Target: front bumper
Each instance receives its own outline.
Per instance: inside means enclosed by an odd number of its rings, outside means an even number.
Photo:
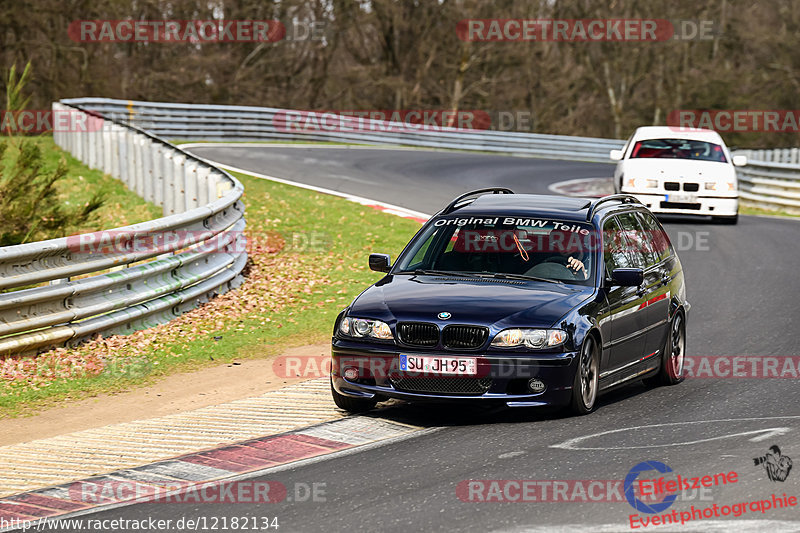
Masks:
[[[638,192],[628,192],[623,189],[623,193],[632,195],[638,199],[651,211],[655,213],[667,213],[695,215],[730,216],[735,216],[738,212],[738,197],[717,197],[697,195],[694,202],[685,202],[669,201],[669,195],[674,193],[645,194]]]
[[[393,345],[383,347],[361,346],[353,342],[334,339],[332,346],[332,385],[339,394],[356,398],[395,398],[409,401],[503,403],[511,407],[534,406],[562,406],[569,403],[577,364],[577,352],[537,354],[515,353],[502,354],[425,352],[401,349]],[[478,374],[474,377],[448,377],[429,374],[411,374],[398,370],[399,353],[423,356],[476,357]],[[538,380],[546,386],[542,392],[531,392],[527,384],[532,377]],[[357,368],[359,378],[347,379],[342,375],[345,368]]]

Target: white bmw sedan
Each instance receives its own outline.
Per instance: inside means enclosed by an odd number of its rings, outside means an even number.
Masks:
[[[655,213],[710,215],[715,219],[735,224],[738,217],[738,190],[735,166],[746,165],[745,156],[732,156],[719,134],[711,130],[652,126],[638,128],[628,140],[622,150],[610,151],[610,158],[618,162],[614,175],[615,192],[632,194]]]

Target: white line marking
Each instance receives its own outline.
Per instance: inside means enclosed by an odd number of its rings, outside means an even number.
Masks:
[[[430,151],[452,151],[452,149],[446,149],[430,147],[413,147],[397,145],[365,145],[343,144],[307,143],[283,143],[261,142],[207,142],[203,143],[183,143],[175,145],[180,148],[188,150],[199,147],[258,147],[281,148],[313,148],[336,149],[377,150],[392,150],[415,151],[419,150]]]
[[[771,428],[732,434],[694,441],[663,444],[636,446],[606,447],[590,447],[578,446],[579,443],[592,438],[627,431],[661,427],[696,424],[724,423],[729,422],[758,421],[793,419],[800,419],[800,414],[788,416],[753,418],[707,420],[645,425],[616,429],[573,438],[557,444],[550,445],[549,447],[571,450],[608,450],[641,449],[688,445],[757,433],[782,431],[774,434],[783,434],[789,431],[789,428]]]
[[[347,200],[367,206],[376,206],[381,208],[387,212],[406,218],[429,219],[431,215],[399,206],[346,193],[293,181],[247,170],[218,162],[208,159],[203,159],[211,164],[230,171],[246,174],[254,177],[297,187],[343,198]]]

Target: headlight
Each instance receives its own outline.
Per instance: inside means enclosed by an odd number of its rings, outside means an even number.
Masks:
[[[563,344],[567,338],[567,332],[557,329],[506,329],[497,334],[490,345],[497,347],[514,347],[523,345],[530,348],[537,349],[554,347]]]
[[[340,322],[339,329],[340,333],[348,336],[357,337],[369,337],[387,340],[392,340],[393,336],[390,327],[384,322],[378,320],[374,320],[346,317]]]
[[[729,181],[727,182],[706,182],[704,187],[708,190],[721,191],[736,191],[736,181]]]
[[[628,187],[643,188],[658,188],[658,180],[654,179],[642,178],[629,178],[628,181]]]

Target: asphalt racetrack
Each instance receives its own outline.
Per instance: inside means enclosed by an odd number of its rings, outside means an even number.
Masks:
[[[278,516],[281,531],[631,531],[632,506],[612,490],[602,501],[574,502],[508,501],[520,496],[512,484],[483,481],[467,490],[469,480],[535,480],[552,489],[555,480],[622,480],[640,461],[661,461],[686,478],[736,471],[739,480],[703,493],[687,491],[666,512],[735,504],[799,493],[800,471],[792,471],[784,482],[772,482],[753,459],[764,455],[771,445],[779,445],[784,456],[800,459],[800,389],[797,376],[784,379],[689,379],[677,386],[652,389],[636,384],[604,396],[595,414],[577,418],[535,409],[497,410],[407,405],[392,405],[369,414],[437,429],[411,438],[262,475],[262,479],[280,481],[289,488],[296,483],[325,483],[325,501],[286,501],[273,505],[219,504],[190,505],[140,504],[94,514],[95,518],[173,518],[184,515],[227,516]],[[800,221],[742,215],[735,227],[685,219],[664,221],[682,261],[692,308],[688,320],[688,355],[800,356],[798,296],[800,292]],[[433,151],[302,147],[228,147],[209,145],[190,150],[210,160],[269,175],[383,201],[432,214],[459,193],[487,186],[505,186],[521,193],[547,193],[549,184],[569,179],[611,176],[611,165]],[[800,531],[797,507],[694,520],[654,531]],[[490,492],[498,487],[510,487],[499,499]]]

